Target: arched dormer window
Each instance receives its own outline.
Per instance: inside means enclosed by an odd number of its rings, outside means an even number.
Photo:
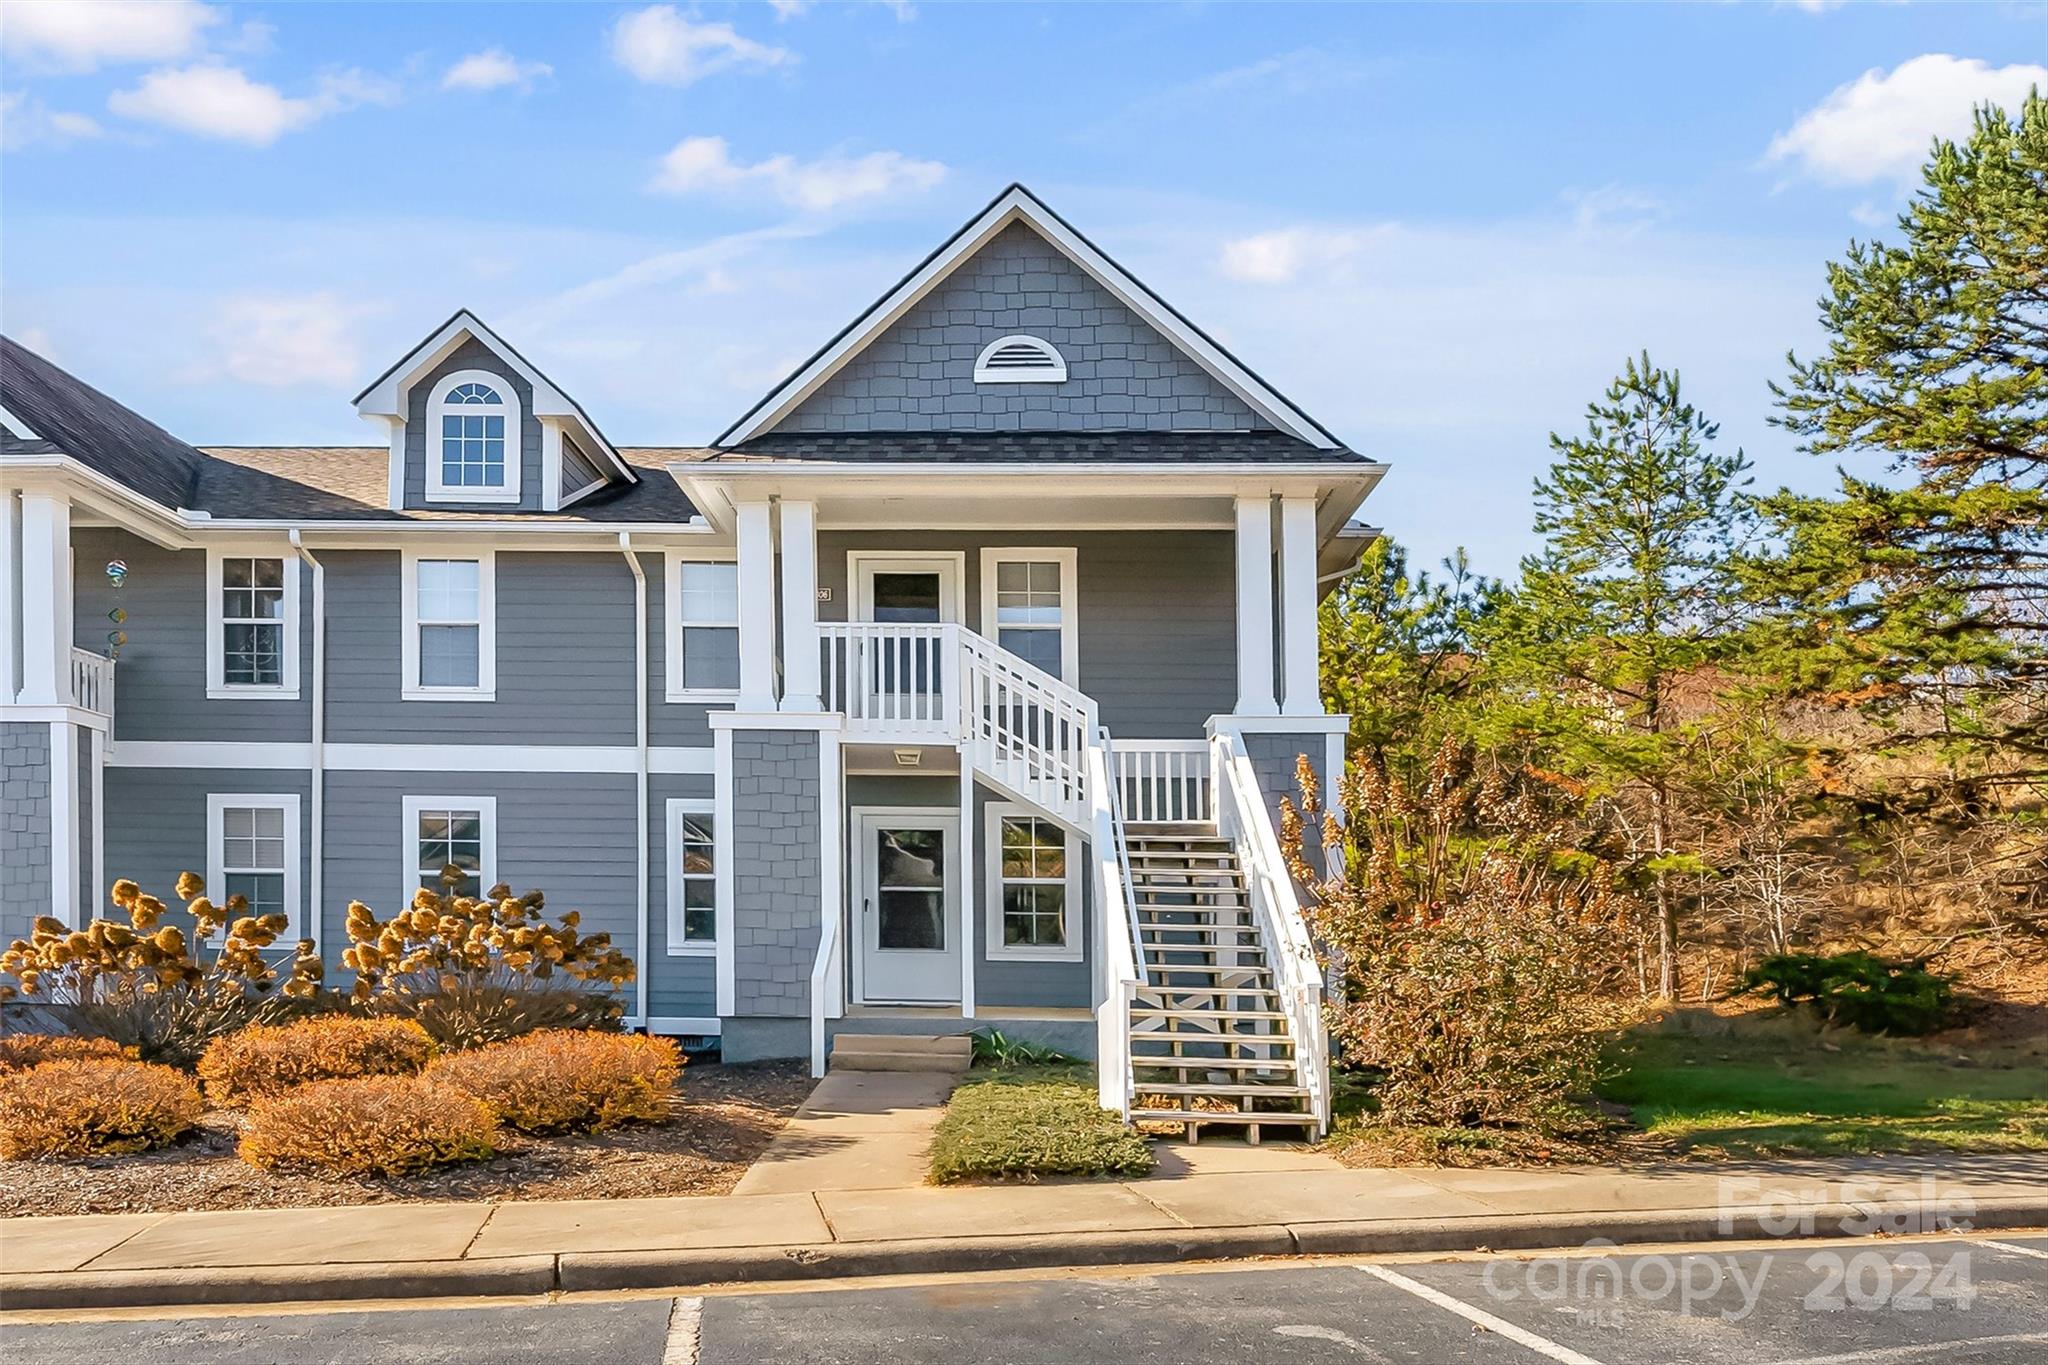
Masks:
[[[1067,367],[1063,357],[1055,347],[1041,338],[1025,335],[1013,335],[998,338],[982,350],[977,359],[973,376],[975,383],[1061,383],[1067,379]]]
[[[517,395],[505,378],[482,371],[461,371],[442,377],[429,394],[426,427],[426,495],[430,502],[515,502],[520,498],[521,412]]]

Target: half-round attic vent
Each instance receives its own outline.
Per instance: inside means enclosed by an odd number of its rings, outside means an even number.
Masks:
[[[1012,335],[999,338],[984,348],[977,359],[973,378],[976,383],[1059,383],[1067,380],[1067,367],[1063,357],[1051,344],[1039,338],[1026,335]]]

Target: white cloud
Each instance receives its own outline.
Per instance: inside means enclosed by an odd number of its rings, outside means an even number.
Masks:
[[[1216,266],[1228,278],[1248,283],[1275,284],[1291,283],[1305,270],[1327,271],[1351,260],[1384,229],[1333,229],[1299,227],[1269,231],[1231,240],[1224,245]]]
[[[778,22],[784,22],[790,19],[802,16],[810,7],[810,0],[768,0]]]
[[[1567,190],[1563,198],[1572,206],[1574,228],[1583,233],[1599,232],[1632,234],[1664,218],[1668,210],[1664,202],[1654,195],[1617,184],[1609,184],[1589,191]]]
[[[224,302],[208,331],[217,348],[216,372],[243,383],[283,389],[302,385],[345,386],[362,375],[355,325],[376,310],[327,291],[309,294],[252,293],[233,296]]]
[[[365,104],[395,103],[397,91],[390,83],[356,70],[325,74],[309,97],[287,97],[276,87],[253,80],[237,68],[216,63],[203,63],[181,68],[167,68],[149,72],[133,90],[115,91],[107,103],[116,114],[205,136],[267,146],[286,133],[302,128],[328,115]]]
[[[15,150],[40,145],[61,146],[77,140],[101,137],[104,131],[94,119],[81,113],[51,110],[39,99],[22,91],[0,92],[0,149]]]
[[[1933,137],[1959,138],[1969,132],[1974,106],[1988,101],[2013,112],[2032,86],[2048,90],[2048,66],[2016,64],[1995,68],[1982,61],[1937,53],[1914,57],[1888,72],[1874,68],[1836,89],[1769,145],[1769,160],[1795,160],[1806,173],[1826,183],[1842,185],[1911,180],[1924,163]]]
[[[766,69],[794,63],[795,55],[785,48],[767,45],[742,36],[729,23],[698,23],[679,14],[673,5],[657,5],[622,16],[612,31],[612,54],[618,63],[643,82],[680,86],[727,69]]]
[[[204,30],[224,19],[223,11],[193,0],[43,0],[7,5],[0,21],[0,47],[36,65],[68,71],[91,71],[101,65],[178,59],[194,49]]]
[[[518,60],[501,48],[491,48],[464,57],[449,69],[442,80],[442,89],[489,90],[507,86],[530,87],[534,81],[552,74],[552,67],[544,62]]]
[[[883,151],[850,158],[830,157],[802,163],[785,153],[750,165],[734,162],[725,139],[713,136],[686,138],[665,154],[648,188],[667,194],[740,191],[756,187],[766,190],[788,206],[809,211],[822,211],[876,196],[926,190],[938,184],[948,172],[942,163],[911,158],[894,151]]]

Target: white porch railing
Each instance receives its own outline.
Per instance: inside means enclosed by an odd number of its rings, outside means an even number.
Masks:
[[[114,708],[115,663],[111,658],[75,646],[71,651],[70,663],[71,698],[73,705],[96,714],[111,716]]]
[[[1128,1121],[1135,1097],[1130,1038],[1131,1012],[1140,978],[1135,909],[1116,807],[1116,787],[1109,779],[1107,734],[1088,750],[1090,802],[1090,836],[1095,867],[1100,945],[1097,970],[1099,986],[1096,999],[1098,1104]]]
[[[1216,819],[1212,783],[1212,762],[1207,741],[1194,740],[1112,740],[1111,751],[1123,818],[1136,823],[1211,823]]]
[[[866,733],[908,738],[923,733],[957,739],[960,723],[956,648],[952,642],[957,625],[874,622],[822,623],[821,684],[825,709],[846,715],[848,734]]]
[[[1324,983],[1308,927],[1282,855],[1272,819],[1265,809],[1251,763],[1236,735],[1219,729],[1211,741],[1220,833],[1234,840],[1245,875],[1248,897],[1268,948],[1276,988],[1294,1045],[1301,1084],[1308,1089],[1311,1108],[1321,1129],[1327,1131],[1331,1117],[1328,1032],[1323,1010]]]

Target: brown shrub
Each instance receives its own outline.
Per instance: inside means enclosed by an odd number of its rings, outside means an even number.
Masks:
[[[253,1027],[215,1039],[199,1062],[198,1073],[214,1105],[239,1105],[313,1081],[371,1076],[416,1074],[434,1054],[434,1042],[418,1024],[408,1020],[322,1017],[278,1027]]]
[[[330,1174],[396,1176],[494,1155],[496,1122],[488,1106],[470,1096],[416,1075],[364,1077],[313,1081],[253,1103],[237,1152],[244,1161],[267,1170],[311,1170]]]
[[[0,1073],[27,1069],[48,1061],[65,1060],[134,1060],[134,1054],[114,1040],[105,1038],[28,1033],[0,1037]]]
[[[122,1059],[93,1058],[50,1061],[0,1076],[0,1159],[11,1160],[96,1153],[133,1153],[172,1142],[193,1128],[204,1108],[198,1090],[188,1078],[171,1067]]]
[[[654,1122],[666,1117],[669,1097],[683,1062],[675,1043],[666,1039],[571,1030],[546,1030],[471,1051],[451,1054],[438,1059],[428,1071],[429,1078],[464,1091],[487,1104],[504,1125],[529,1133],[603,1129],[629,1122]]]

